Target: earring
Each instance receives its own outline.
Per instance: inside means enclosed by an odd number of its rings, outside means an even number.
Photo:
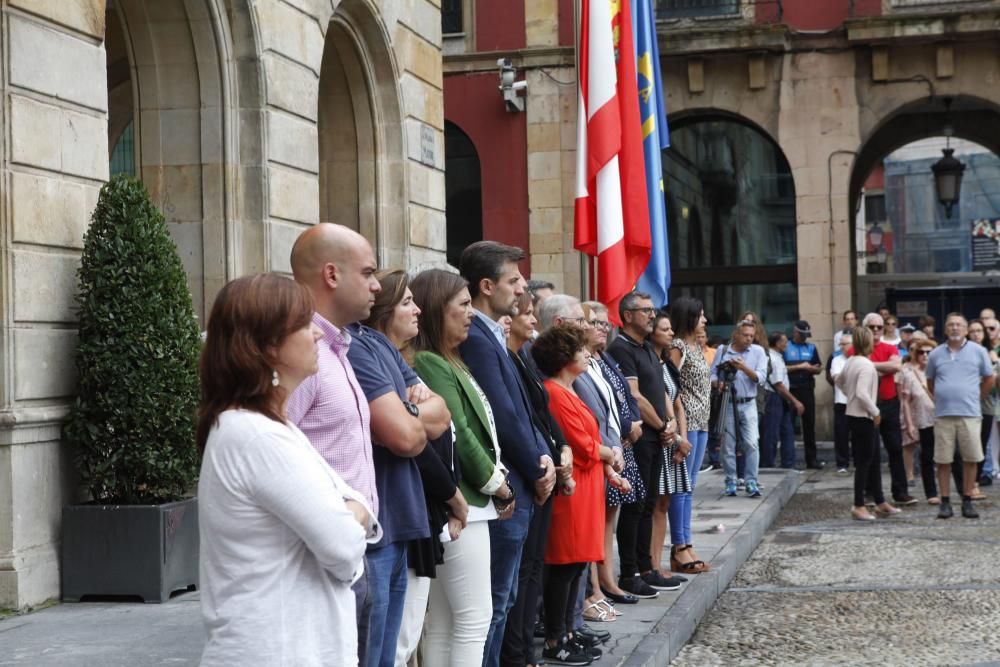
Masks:
[[[274,370],[272,375],[272,379],[271,384],[276,387],[279,386],[279,380],[278,371]]]

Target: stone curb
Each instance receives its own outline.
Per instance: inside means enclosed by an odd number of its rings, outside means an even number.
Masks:
[[[701,620],[728,586],[738,570],[754,551],[768,529],[808,475],[792,472],[784,476],[747,520],[735,532],[711,563],[713,570],[692,577],[674,603],[668,608],[652,630],[620,664],[623,667],[667,667],[692,636]]]

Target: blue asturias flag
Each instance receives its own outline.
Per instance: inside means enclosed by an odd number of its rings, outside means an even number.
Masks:
[[[636,50],[639,102],[641,119],[652,248],[651,257],[647,268],[637,283],[637,290],[649,293],[656,307],[667,305],[670,282],[670,267],[664,185],[661,156],[661,151],[669,146],[669,133],[665,106],[663,98],[653,5],[654,0],[631,0],[633,8],[634,31]]]

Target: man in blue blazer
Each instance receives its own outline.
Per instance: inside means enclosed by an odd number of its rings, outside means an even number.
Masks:
[[[518,371],[507,353],[503,327],[497,322],[502,316],[514,314],[517,299],[523,292],[525,283],[517,264],[526,257],[521,249],[491,241],[473,243],[464,250],[460,260],[460,272],[469,283],[469,290],[476,313],[467,340],[458,347],[463,360],[488,398],[494,417],[502,461],[509,471],[509,482],[515,493],[515,510],[510,519],[490,521],[493,615],[484,653],[483,667],[498,667],[507,616],[516,599],[518,574],[522,552],[532,515],[532,500],[543,502],[551,493],[555,483],[555,468],[543,436],[533,426],[529,400]]]

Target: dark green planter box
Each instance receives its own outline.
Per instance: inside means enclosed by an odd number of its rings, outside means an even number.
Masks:
[[[85,596],[139,596],[146,602],[164,602],[176,590],[194,590],[198,582],[199,533],[198,526],[197,498],[158,505],[75,505],[64,508],[62,518],[61,579],[62,600],[78,601]]]

